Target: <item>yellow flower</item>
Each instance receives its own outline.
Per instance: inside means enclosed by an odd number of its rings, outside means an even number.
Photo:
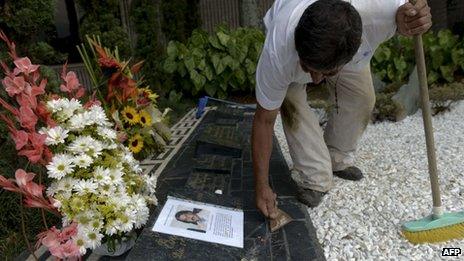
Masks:
[[[151,100],[152,101],[154,101],[160,96],[155,93],[153,93],[151,89],[148,88],[150,87],[145,87],[147,88],[140,88],[139,90],[141,95]]]
[[[129,150],[134,153],[136,154],[140,152],[144,146],[143,139],[140,134],[136,134],[136,135],[132,137],[129,141]]]
[[[122,114],[123,120],[131,125],[134,125],[138,123],[140,119],[140,117],[137,112],[133,107],[127,106],[126,106],[122,112]]]
[[[147,111],[143,110],[139,112],[139,121],[143,127],[151,126],[152,122],[152,119],[150,115]]]

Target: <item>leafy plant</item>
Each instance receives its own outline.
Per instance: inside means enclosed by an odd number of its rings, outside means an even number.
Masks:
[[[214,34],[209,34],[202,30],[198,29],[193,32],[191,37],[185,45],[179,42],[170,42],[167,48],[167,57],[164,63],[164,68],[166,72],[173,75],[177,89],[189,94],[195,96],[205,93],[209,95],[224,98],[233,92],[241,92],[246,91],[250,92],[254,89],[256,68],[264,40],[264,35],[260,30],[251,28],[242,28],[232,31],[221,25]]]
[[[455,35],[449,30],[442,30],[437,33],[429,32],[423,36],[424,49],[426,57],[429,84],[440,82],[453,82],[455,79],[455,73],[464,73],[464,43],[463,39]],[[372,60],[373,71],[385,82],[404,82],[410,74],[415,63],[413,42],[411,38],[407,38],[402,36],[396,36],[383,44],[378,48]]]
[[[78,0],[79,6],[85,11],[85,15],[82,17],[80,27],[80,33],[83,40],[86,35],[98,35],[101,39],[109,48],[113,49],[117,46],[121,55],[128,58],[131,54],[131,50],[129,37],[122,26],[121,19],[119,18],[121,14],[120,8],[118,0],[99,1],[91,0]]]
[[[66,59],[66,55],[57,52],[49,43],[56,36],[54,26],[55,0],[28,0],[14,1],[9,0],[5,1],[0,1],[0,27],[3,31],[12,36],[13,40],[21,43],[20,51],[31,58],[34,63],[49,64],[61,63]],[[7,58],[3,42],[0,45],[0,59],[3,60]]]

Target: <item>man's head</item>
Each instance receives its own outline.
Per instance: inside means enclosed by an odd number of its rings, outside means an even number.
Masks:
[[[178,211],[175,216],[176,220],[180,221],[181,222],[193,224],[198,224],[198,221],[200,221],[200,217],[195,213],[192,211]]]
[[[295,30],[295,45],[300,59],[300,63],[304,71],[310,73],[314,82],[318,83],[324,78],[335,74],[347,63],[351,60],[356,53],[361,43],[362,31],[362,21],[360,15],[350,3],[340,0],[318,0],[307,8],[301,18]]]

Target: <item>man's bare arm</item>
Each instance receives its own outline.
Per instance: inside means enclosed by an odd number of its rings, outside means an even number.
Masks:
[[[252,133],[252,148],[253,168],[255,180],[256,198],[256,202],[257,206],[266,217],[274,218],[276,215],[276,195],[269,186],[269,163],[272,151],[273,135],[273,131],[275,122],[279,109],[269,111],[263,108],[258,104],[257,110],[254,117]]]

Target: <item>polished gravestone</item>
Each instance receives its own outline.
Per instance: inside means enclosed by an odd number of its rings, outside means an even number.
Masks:
[[[292,216],[294,220],[282,229],[271,234],[268,223],[255,207],[250,138],[251,134],[252,114],[239,109],[225,108],[218,108],[218,110],[209,112],[199,126],[159,177],[157,196],[161,204],[154,212],[130,253],[126,256],[126,260],[325,260],[322,250],[317,240],[315,230],[305,209],[295,198],[296,187],[290,177],[290,173],[275,138],[270,166],[270,184],[278,195],[279,207]],[[153,232],[152,227],[168,195],[203,202],[243,209],[244,213],[244,245],[243,249]],[[213,193],[218,190],[222,191],[222,195]]]

